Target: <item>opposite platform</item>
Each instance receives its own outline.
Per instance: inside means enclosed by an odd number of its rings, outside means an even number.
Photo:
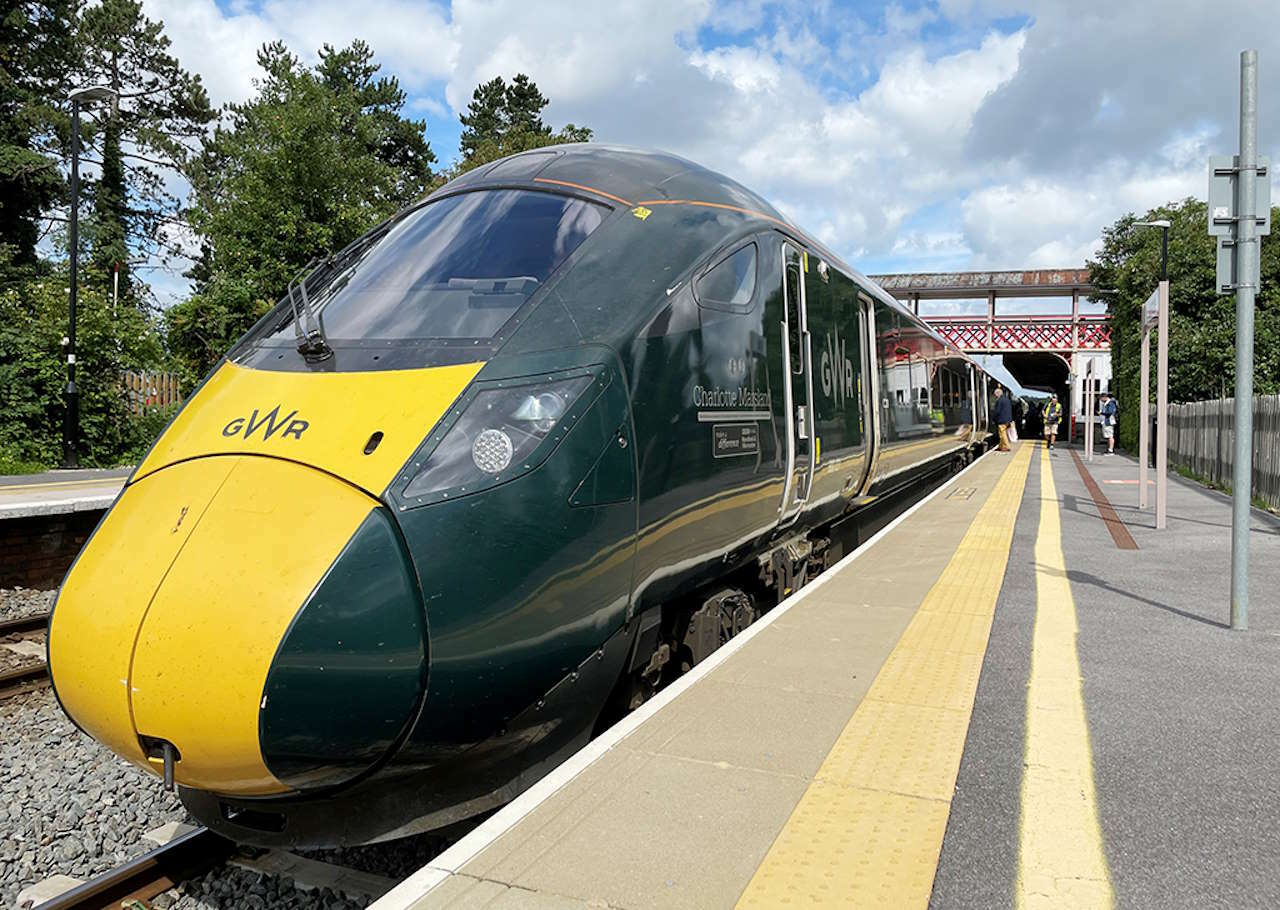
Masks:
[[[90,469],[46,472],[41,474],[9,476],[0,477],[0,519],[21,518],[86,511],[100,511],[109,507],[121,490],[132,468]]]

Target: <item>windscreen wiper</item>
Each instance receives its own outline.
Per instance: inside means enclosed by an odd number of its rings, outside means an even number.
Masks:
[[[297,349],[310,362],[322,361],[332,356],[333,351],[324,334],[322,325],[316,316],[307,295],[306,285],[308,280],[313,274],[331,263],[333,256],[327,256],[318,266],[314,259],[289,283],[287,291],[289,301],[293,312]]]

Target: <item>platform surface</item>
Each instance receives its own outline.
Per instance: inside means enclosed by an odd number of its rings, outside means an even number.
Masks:
[[[676,691],[664,693],[391,892],[377,908],[897,907],[1147,907],[1280,905],[1280,844],[1273,835],[1280,809],[1280,597],[1280,526],[1260,518],[1253,533],[1253,626],[1247,633],[1227,630],[1230,502],[1189,485],[1170,482],[1169,529],[1157,532],[1150,512],[1137,511],[1136,464],[1120,456],[1096,459],[1087,469],[1124,524],[1105,522],[1070,450],[1024,443],[1011,455],[989,454],[868,545],[770,614]],[[1121,529],[1135,546],[1120,549]]]
[[[45,472],[37,474],[0,476],[0,519],[100,510],[109,507],[121,490],[133,468],[87,469]]]

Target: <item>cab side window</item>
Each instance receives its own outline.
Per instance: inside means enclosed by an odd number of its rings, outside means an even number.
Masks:
[[[740,312],[749,309],[756,284],[757,259],[755,243],[749,243],[722,260],[696,280],[694,288],[699,303],[703,306],[719,309],[727,309]]]

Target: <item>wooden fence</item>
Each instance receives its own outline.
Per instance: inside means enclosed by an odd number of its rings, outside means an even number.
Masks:
[[[1229,486],[1232,480],[1234,445],[1234,399],[1224,399],[1170,405],[1169,456],[1171,462],[1183,466],[1216,483]],[[1253,441],[1252,494],[1275,508],[1280,508],[1280,395],[1266,395],[1253,398]]]
[[[178,377],[175,373],[154,371],[130,372],[123,373],[122,380],[131,412],[139,415],[151,408],[163,408],[182,401]]]

